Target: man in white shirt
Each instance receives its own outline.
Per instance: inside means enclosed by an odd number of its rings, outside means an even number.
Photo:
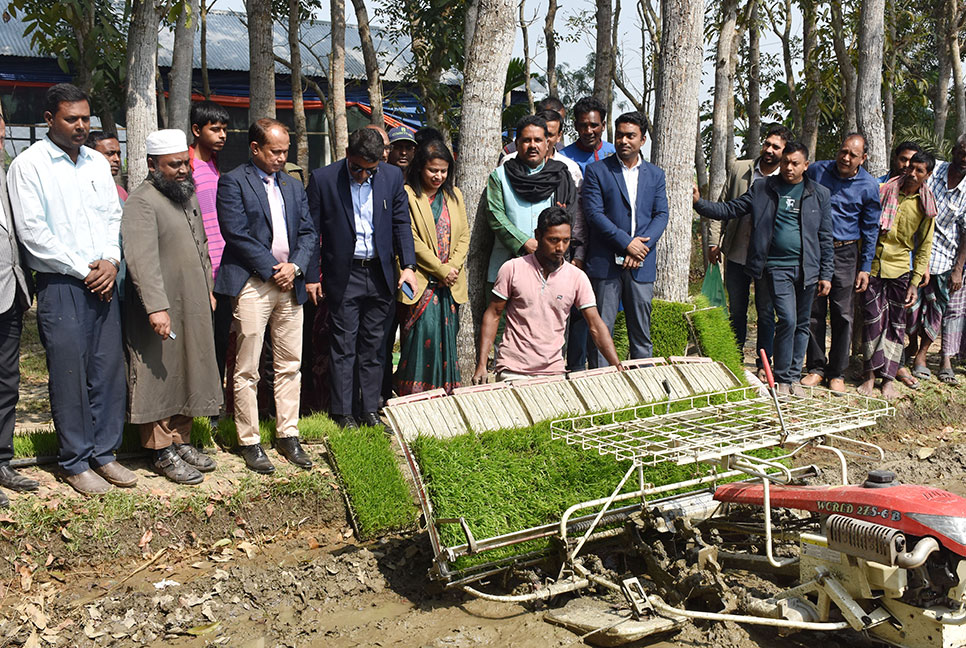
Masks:
[[[37,272],[38,329],[47,354],[50,404],[59,442],[58,464],[65,479],[76,491],[86,495],[106,493],[114,486],[133,487],[137,476],[117,463],[114,454],[121,441],[125,411],[125,380],[119,310],[115,282],[120,257],[119,236],[121,209],[109,163],[101,154],[84,146],[90,130],[90,108],[87,96],[72,84],[57,84],[46,91],[44,118],[48,126],[48,135],[17,156],[8,175],[11,204],[18,236],[24,248],[27,267]]]

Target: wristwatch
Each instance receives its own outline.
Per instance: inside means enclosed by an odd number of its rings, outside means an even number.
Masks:
[[[117,270],[119,270],[119,262],[117,259],[111,258],[107,258],[103,260],[105,260],[109,261],[112,265],[114,265]]]
[[[401,267],[404,269],[408,269],[414,271],[416,270],[416,265],[414,264],[408,264]]]
[[[303,273],[301,269],[298,265],[293,263],[293,265],[295,268],[295,277],[300,277],[304,274]]]

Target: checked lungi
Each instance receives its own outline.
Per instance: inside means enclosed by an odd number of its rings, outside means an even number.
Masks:
[[[907,331],[911,339],[917,335],[925,338],[931,343],[939,337],[942,327],[943,316],[949,300],[948,284],[952,270],[931,276],[929,282],[924,286],[920,287],[917,300],[907,312]]]
[[[868,288],[863,294],[863,309],[864,321],[862,346],[865,372],[874,372],[876,377],[893,380],[902,364],[907,318],[905,303],[911,273],[907,273],[892,279],[884,279],[874,276],[870,277]]]
[[[942,318],[941,333],[941,357],[959,356],[962,344],[964,329],[966,325],[966,285],[959,290],[950,293],[948,302]]]

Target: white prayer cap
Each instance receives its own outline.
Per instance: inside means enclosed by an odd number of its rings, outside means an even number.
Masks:
[[[149,134],[146,141],[147,151],[147,155],[163,155],[183,152],[188,150],[187,138],[184,132],[179,129],[164,129]]]

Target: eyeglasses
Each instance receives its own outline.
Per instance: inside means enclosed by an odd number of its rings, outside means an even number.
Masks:
[[[371,167],[365,167],[352,163],[348,163],[349,172],[353,174],[357,174],[366,173],[370,178],[376,175],[378,171],[378,165]]]

